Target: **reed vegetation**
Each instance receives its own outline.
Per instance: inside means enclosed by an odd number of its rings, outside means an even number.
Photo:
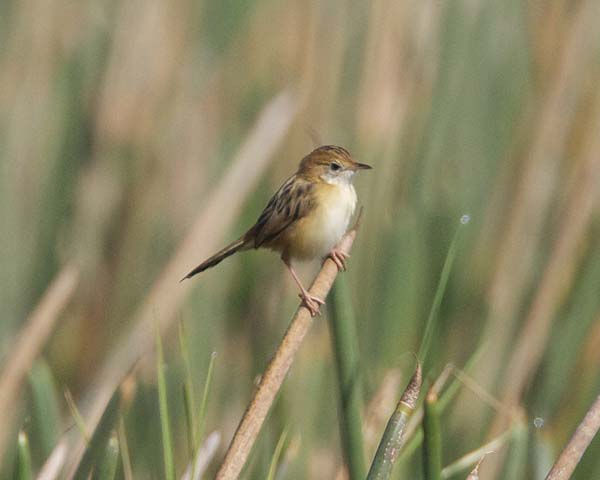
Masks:
[[[244,479],[474,478],[493,479],[600,478],[600,440],[593,437],[600,422],[600,252],[600,37],[598,0],[401,1],[135,0],[4,0],[0,5],[0,300],[0,478],[196,479],[216,476],[248,404],[273,371],[267,368],[292,318],[304,318],[292,283],[276,255],[259,251],[236,256],[190,282],[178,283],[189,269],[252,224],[270,196],[308,151],[320,144],[341,144],[374,169],[355,181],[363,213],[346,271],[339,274],[322,316],[305,323],[268,402],[241,464]],[[327,265],[307,265],[300,271],[307,283],[317,275],[317,286],[327,292],[336,273]],[[423,378],[415,391],[415,362]]]

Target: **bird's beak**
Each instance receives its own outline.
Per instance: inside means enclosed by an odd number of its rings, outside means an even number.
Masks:
[[[352,169],[356,171],[357,170],[365,170],[372,169],[372,167],[370,165],[362,163],[355,162]]]

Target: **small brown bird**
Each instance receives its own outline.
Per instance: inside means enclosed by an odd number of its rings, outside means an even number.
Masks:
[[[300,289],[303,303],[309,310],[312,316],[317,315],[324,300],[310,294],[303,285],[291,264],[291,260],[308,260],[331,257],[340,270],[345,269],[346,254],[335,247],[345,233],[356,207],[357,196],[351,180],[355,172],[362,169],[371,169],[371,166],[354,161],[347,150],[338,146],[323,146],[316,149],[302,159],[297,172],[288,179],[273,196],[254,225],[244,235],[203,262],[185,276],[184,280],[218,264],[224,259],[239,251],[262,248],[266,248],[279,252],[283,261]]]

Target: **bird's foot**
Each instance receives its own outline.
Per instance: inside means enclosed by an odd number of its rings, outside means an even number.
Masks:
[[[299,296],[302,300],[302,304],[308,309],[312,317],[315,317],[316,315],[320,315],[320,306],[325,304],[325,301],[311,294],[306,291],[299,293]]]
[[[344,271],[347,269],[346,265],[346,261],[350,256],[350,255],[339,249],[334,248],[328,255],[329,258],[331,258],[338,268],[338,271]]]

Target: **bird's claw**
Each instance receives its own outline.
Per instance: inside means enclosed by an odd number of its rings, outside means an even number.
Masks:
[[[333,249],[328,255],[336,265],[338,267],[338,271],[347,271],[346,261],[350,256],[350,255],[339,249]]]
[[[302,300],[302,304],[308,309],[312,317],[317,316],[315,315],[320,315],[320,306],[325,304],[325,301],[311,294],[307,293],[300,293],[299,296]]]

